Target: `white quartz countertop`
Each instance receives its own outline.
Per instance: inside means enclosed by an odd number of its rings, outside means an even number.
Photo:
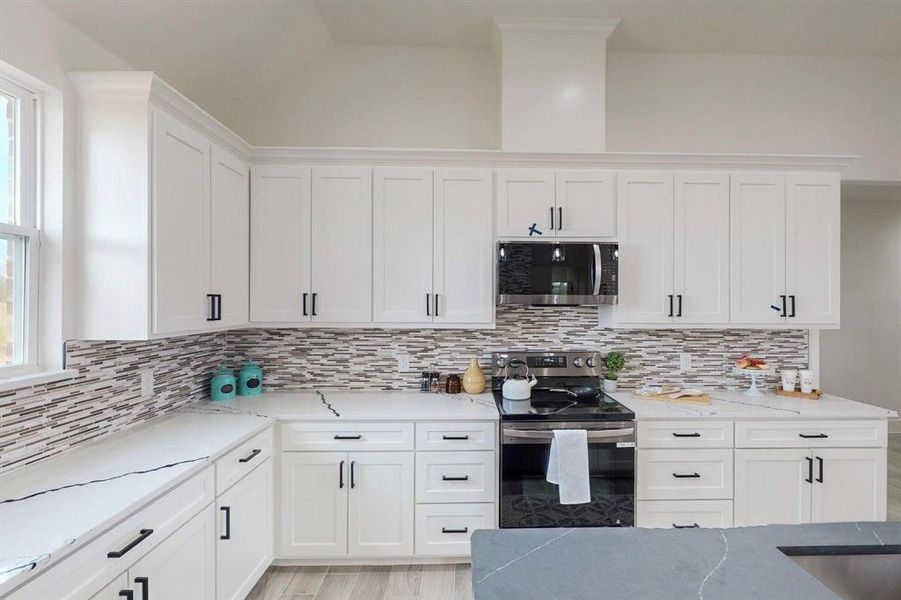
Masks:
[[[318,392],[267,392],[255,397],[238,397],[233,400],[210,402],[205,405],[209,411],[233,412],[241,414],[256,414],[283,420],[375,420],[398,421],[417,420],[448,421],[499,420],[499,415],[492,393],[473,395],[467,394],[423,393],[416,391],[324,391]]]
[[[224,453],[272,424],[273,419],[247,415],[229,415],[209,414],[201,408],[181,411],[40,462],[33,466],[13,471],[0,477],[0,595],[39,572],[203,469]]]
[[[613,398],[633,411],[637,420],[699,419],[704,418],[723,420],[784,419],[882,419],[899,416],[897,412],[876,406],[826,394],[817,400],[799,399],[769,394],[754,397],[745,395],[741,392],[723,391],[707,391],[711,398],[711,405],[705,405],[644,399],[636,397],[631,389],[610,394]]]

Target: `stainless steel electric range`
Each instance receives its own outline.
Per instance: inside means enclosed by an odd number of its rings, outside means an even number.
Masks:
[[[634,413],[599,390],[601,356],[596,352],[506,352],[492,355],[492,388],[500,415],[500,437],[501,441],[499,527],[507,528],[633,526],[635,511],[635,436]],[[555,429],[586,429],[588,434],[591,501],[587,504],[560,505],[557,486],[546,482],[546,471],[551,440]],[[507,400],[502,395],[503,382],[506,378],[534,376],[538,379],[528,400]]]

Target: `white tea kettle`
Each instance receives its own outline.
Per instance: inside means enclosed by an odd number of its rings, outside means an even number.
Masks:
[[[526,376],[516,375],[505,377],[502,387],[502,395],[504,400],[529,400],[531,395],[531,390],[538,382],[537,378],[530,374],[526,365]],[[510,362],[509,367],[517,367],[526,364],[515,359]]]

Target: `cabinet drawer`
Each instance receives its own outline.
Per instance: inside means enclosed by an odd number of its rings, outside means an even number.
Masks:
[[[390,423],[350,422],[348,423],[288,423],[281,426],[281,449],[285,451],[382,451],[414,450],[414,423]]]
[[[424,504],[415,506],[415,552],[417,556],[468,556],[470,552],[470,538],[473,532],[480,529],[495,529],[495,503],[481,503],[477,504]]]
[[[482,423],[476,422],[464,422],[458,423],[443,422],[439,423],[416,423],[416,450],[496,450],[496,440],[497,424],[489,422]]]
[[[733,450],[724,449],[673,450],[655,449],[637,451],[637,492],[639,500],[726,499],[731,499],[733,495]]]
[[[10,596],[11,600],[31,600],[37,598],[72,599],[90,597],[95,594],[214,500],[214,468],[209,467],[169,492],[93,541],[62,560],[32,582],[20,588]],[[111,552],[120,552],[140,538],[144,538],[118,558],[107,556]]]
[[[809,448],[832,447],[887,447],[887,420],[875,421],[737,421],[735,425],[735,447],[740,448]]]
[[[733,527],[733,502],[728,500],[654,500],[652,501],[638,501],[637,506],[637,526],[649,528],[691,528],[695,527],[708,528],[716,528]]]
[[[416,457],[416,503],[474,502],[495,502],[495,453],[485,451],[448,453],[442,452],[417,452]]]
[[[271,427],[241,444],[217,460],[215,464],[216,476],[216,496],[220,495],[248,473],[272,455],[273,449],[273,430]]]
[[[733,448],[733,422],[699,421],[638,421],[637,444],[639,448]]]

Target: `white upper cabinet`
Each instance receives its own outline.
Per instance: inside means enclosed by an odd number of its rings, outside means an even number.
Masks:
[[[204,136],[162,111],[153,111],[152,181],[153,313],[153,334],[165,334],[198,331],[209,327],[209,319],[215,316],[209,284],[210,164],[210,143]]]
[[[556,219],[555,192],[555,173],[551,170],[521,170],[503,169],[497,171],[497,236],[503,238],[530,238],[530,230],[534,224],[536,230],[531,237],[535,239],[554,237],[554,227]]]
[[[437,312],[433,312],[434,323],[461,324],[490,324],[494,318],[494,289],[493,285],[494,261],[492,218],[491,171],[476,169],[437,169],[434,175],[434,267],[433,272],[434,292],[437,297]]]
[[[311,296],[310,310],[313,320],[328,323],[364,323],[372,321],[372,190],[371,169],[363,167],[342,167],[314,167],[312,171]]]
[[[433,175],[431,169],[408,168],[377,168],[373,175],[373,305],[374,321],[408,323],[431,322],[434,308],[432,267],[433,257]]]
[[[689,324],[726,324],[729,320],[729,174],[713,172],[676,173],[674,192],[674,289],[676,308],[674,322]]]
[[[213,145],[211,157],[210,264],[210,291],[217,296],[216,301],[219,320],[211,322],[215,328],[223,328],[246,325],[249,317],[249,193],[249,170],[247,164],[219,146]]]
[[[793,174],[786,177],[786,243],[785,292],[788,296],[788,323],[798,325],[839,325],[840,273],[840,177],[836,174]]]
[[[607,170],[558,170],[555,175],[556,185],[556,220],[553,227],[557,238],[574,238],[597,239],[616,237],[616,215],[615,172]]]
[[[673,173],[642,171],[618,173],[619,291],[619,304],[616,308],[617,323],[671,323],[673,319],[673,221]]]
[[[745,173],[732,175],[730,198],[731,222],[731,316],[734,323],[765,325],[783,323],[783,300],[787,301],[785,289],[785,175],[776,173]]]
[[[310,320],[311,291],[310,287],[311,181],[310,168],[301,166],[278,166],[263,165],[253,167],[251,193],[251,233],[250,316],[252,322],[273,322],[296,323]]]

